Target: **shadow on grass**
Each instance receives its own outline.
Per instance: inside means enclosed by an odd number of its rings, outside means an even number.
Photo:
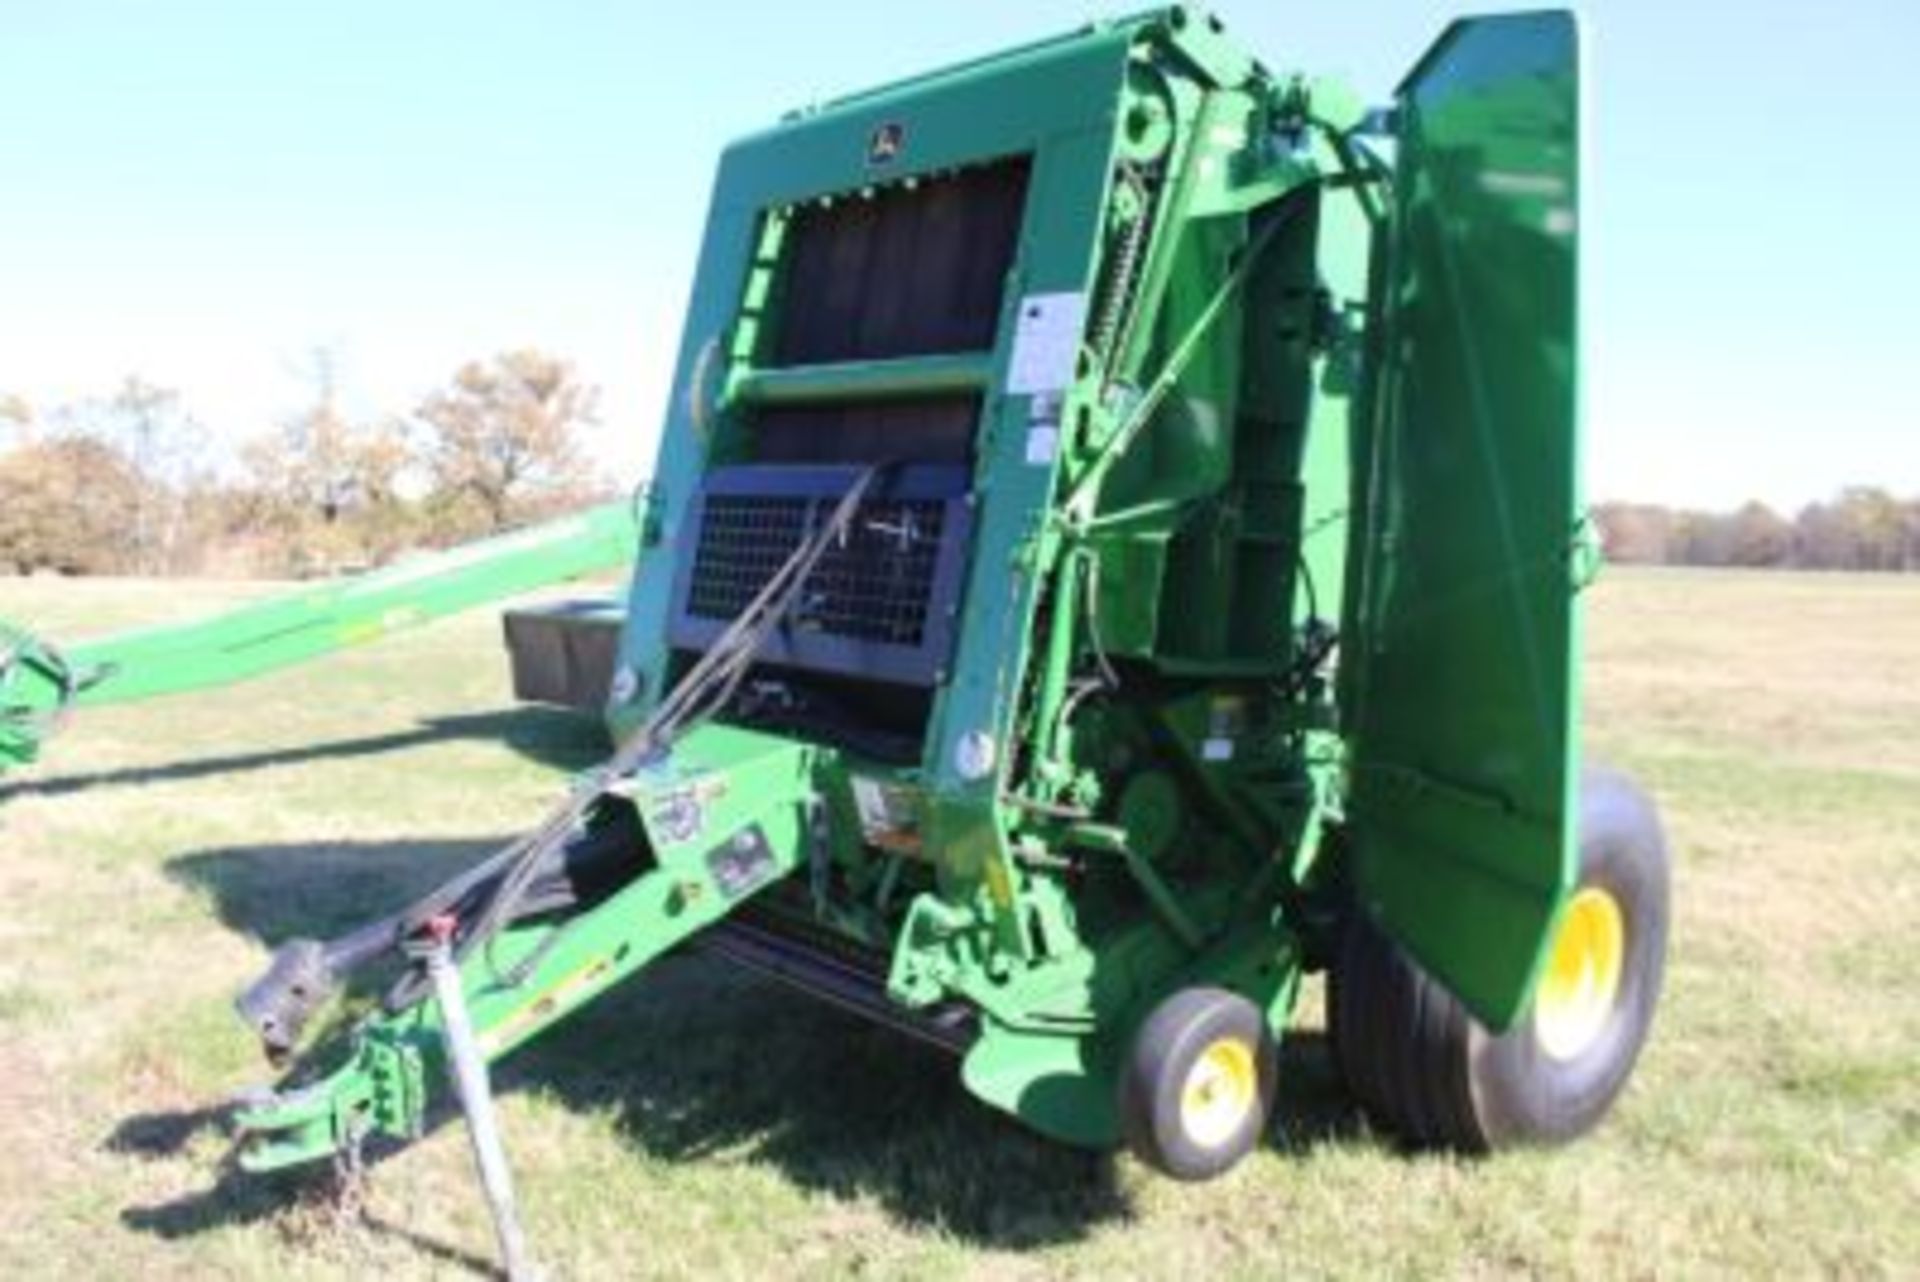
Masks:
[[[603,759],[609,749],[600,724],[582,714],[549,707],[514,707],[423,720],[415,729],[323,743],[221,755],[89,773],[64,774],[0,786],[0,804],[13,797],[57,797],[107,787],[186,781],[325,760],[383,755],[455,740],[485,740],[502,742],[525,757],[560,769],[581,770]]]
[[[222,923],[272,948],[294,937],[330,938],[406,903],[499,848],[498,839],[437,842],[318,842],[304,845],[220,849],[183,856],[168,862],[167,876],[209,896]],[[244,1173],[226,1159],[211,1186],[159,1204],[124,1208],[121,1219],[131,1229],[173,1240],[237,1224],[274,1221],[289,1238],[298,1239],[328,1224],[400,1239],[427,1255],[485,1276],[495,1274],[491,1262],[362,1212],[342,1212],[338,1175],[326,1164],[263,1175]],[[151,1160],[181,1156],[202,1139],[232,1140],[227,1106],[134,1115],[123,1119],[104,1142],[108,1152]],[[349,1027],[323,1015],[312,1041],[315,1067],[329,1068],[347,1054]],[[378,979],[349,984],[348,998],[368,997],[382,986]],[[371,1167],[399,1149],[370,1142],[366,1156]],[[243,1035],[236,1017],[235,1036]]]
[[[428,1257],[479,1276],[498,1277],[496,1263],[461,1247],[426,1235],[355,1206],[350,1209],[342,1197],[337,1176],[327,1168],[261,1175],[248,1175],[227,1164],[215,1185],[204,1191],[155,1206],[128,1208],[122,1212],[122,1222],[132,1229],[172,1241],[227,1226],[276,1220],[288,1241],[310,1239],[331,1230],[356,1231],[399,1240]],[[119,1128],[107,1143],[111,1151],[154,1157],[179,1152],[178,1148],[144,1149],[137,1139],[129,1139],[124,1132],[151,1119],[135,1119]],[[220,1118],[195,1112],[195,1131],[220,1126]]]
[[[1304,1157],[1320,1147],[1357,1143],[1373,1135],[1361,1110],[1340,1079],[1326,1034],[1320,1029],[1295,1029],[1283,1040],[1273,1120],[1269,1135],[1269,1146],[1288,1157]]]
[[[225,848],[178,856],[165,865],[168,878],[209,897],[221,923],[272,948],[298,936],[325,941],[402,907],[501,848],[506,838],[433,841],[319,841],[301,845]]]
[[[665,958],[642,977],[594,1003],[494,1071],[500,1092],[527,1091],[611,1120],[621,1137],[648,1155],[676,1161],[720,1160],[771,1165],[801,1189],[839,1199],[870,1198],[901,1222],[986,1246],[1020,1249],[1071,1241],[1132,1214],[1109,1155],[1084,1153],[1043,1139],[969,1097],[947,1054],[740,973],[719,960],[694,955]],[[223,922],[273,944],[293,935],[326,936],[392,908],[495,847],[491,840],[454,843],[329,844],[204,852],[173,861],[170,874],[213,895]],[[1303,1150],[1360,1133],[1318,1033],[1290,1038],[1284,1053],[1276,1141],[1282,1150]],[[202,1194],[123,1213],[130,1227],[177,1237],[279,1213],[315,1188],[312,1178],[263,1181],[233,1173]],[[122,1152],[178,1152],[217,1118],[198,1115],[129,1118],[108,1143]]]

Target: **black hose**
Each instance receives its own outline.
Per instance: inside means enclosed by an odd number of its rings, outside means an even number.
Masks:
[[[431,893],[402,913],[400,939],[418,932],[430,918],[454,910],[462,925],[456,944],[456,958],[463,960],[488,942],[518,915],[529,891],[580,828],[590,812],[623,779],[665,750],[684,733],[724,708],[746,676],[767,635],[789,611],[807,578],[833,545],[843,544],[863,499],[892,461],[867,466],[840,498],[826,521],[790,555],[747,606],[721,633],[640,726],[533,829],[480,864]],[[425,989],[411,973],[387,997],[390,1011],[410,1005]]]

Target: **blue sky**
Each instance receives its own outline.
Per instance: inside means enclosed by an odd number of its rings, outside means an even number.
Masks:
[[[602,443],[617,473],[631,480],[648,466],[714,161],[721,144],[801,103],[1071,27],[1103,10],[1082,0],[921,5],[845,0],[770,5],[337,1],[317,5],[0,0],[0,386],[43,406],[106,390],[128,371],[180,389],[199,418],[228,440],[261,428],[302,401],[306,355],[318,344],[337,350],[348,400],[362,412],[407,409],[465,358],[528,343],[569,354],[604,389]],[[1588,5],[1593,146],[1588,223],[1589,480],[1595,495],[1727,506],[1752,495],[1789,508],[1857,481],[1920,494],[1920,169],[1910,132],[1920,121],[1920,5],[1911,0],[1832,0],[1824,6],[1727,0],[1598,0]],[[1286,4],[1225,0],[1216,9],[1273,67],[1341,72],[1381,99],[1457,7],[1423,0]]]

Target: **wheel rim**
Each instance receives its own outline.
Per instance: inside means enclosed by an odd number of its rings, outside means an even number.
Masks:
[[[1553,941],[1535,999],[1533,1025],[1538,1044],[1551,1058],[1564,1061],[1578,1057],[1600,1037],[1615,1006],[1625,962],[1625,919],[1616,897],[1601,887],[1586,887],[1577,892],[1567,907]]]
[[[1182,1127],[1194,1144],[1216,1149],[1235,1135],[1258,1101],[1258,1076],[1252,1049],[1238,1038],[1221,1038],[1208,1045],[1190,1068],[1182,1088],[1180,1114]]]

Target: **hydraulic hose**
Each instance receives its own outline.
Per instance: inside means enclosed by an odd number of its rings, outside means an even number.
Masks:
[[[463,959],[499,931],[511,918],[546,863],[578,829],[593,807],[644,762],[667,750],[686,731],[720,711],[736,693],[768,633],[786,615],[809,575],[832,546],[843,543],[865,494],[888,464],[875,464],[859,474],[819,529],[800,545],[639,727],[531,833],[496,855],[504,873],[460,940],[455,954]],[[436,894],[408,917],[419,923],[447,907]]]
[[[564,869],[567,848],[581,835],[593,810],[639,767],[668,749],[679,737],[726,706],[737,691],[768,633],[787,615],[811,572],[834,545],[843,544],[866,494],[895,463],[883,461],[859,473],[822,524],[798,546],[639,727],[628,735],[605,762],[592,770],[533,829],[396,914],[360,928],[328,944],[295,939],[278,950],[267,972],[235,1002],[241,1017],[260,1036],[271,1060],[290,1053],[310,1015],[329,999],[346,975],[421,934],[436,917],[453,916],[459,927],[454,943],[455,961],[463,961],[516,919],[558,905],[551,886]],[[416,965],[394,982],[383,1003],[390,1013],[417,1003],[428,992],[424,970]]]

